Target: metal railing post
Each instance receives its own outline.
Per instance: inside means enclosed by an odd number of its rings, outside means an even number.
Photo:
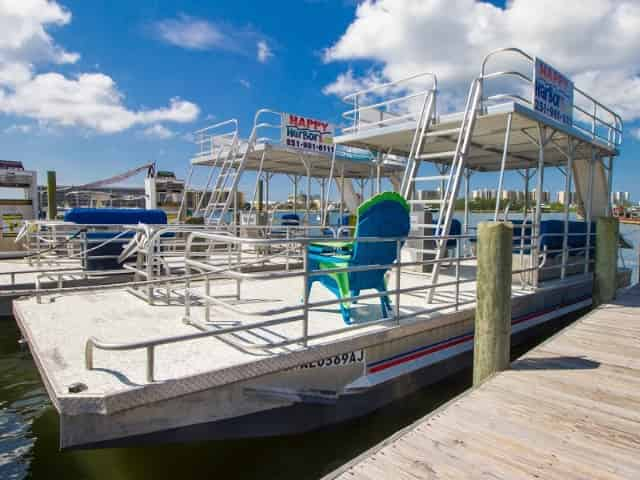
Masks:
[[[191,283],[190,279],[191,273],[191,269],[188,261],[190,257],[191,249],[193,238],[193,232],[187,238],[185,248],[185,271],[186,277],[185,281],[184,300],[185,310],[184,321],[190,321],[190,304],[191,300],[190,289]]]
[[[210,322],[210,299],[209,301],[210,293],[210,279],[209,275],[206,275],[205,278],[205,322]]]
[[[241,270],[242,254],[242,246],[241,244],[237,244],[236,263],[238,267],[239,270]],[[236,282],[236,299],[240,301],[241,293],[241,279],[237,277]],[[208,275],[207,278],[208,280]]]
[[[147,382],[152,383],[154,382],[154,345],[149,345],[146,349],[147,363],[146,376]]]
[[[592,241],[591,242],[592,227],[593,193],[592,195],[594,180],[594,175],[596,156],[595,150],[592,148],[590,161],[589,162],[589,188],[587,192],[588,197],[587,201],[587,205],[585,209],[585,219],[587,223],[586,228],[586,234],[585,245],[586,243],[584,273],[589,274],[591,252],[590,252]]]
[[[309,279],[308,256],[308,248],[305,244],[302,251],[303,253],[303,321],[302,330],[303,344],[305,347],[308,346],[309,321],[309,289],[308,285]]]
[[[575,149],[573,141],[569,139],[569,145],[567,161],[567,166],[565,179],[564,202],[564,221],[563,244],[562,258],[561,275],[561,279],[565,278],[567,274],[567,266],[569,254],[568,250],[569,246],[568,235],[569,237],[569,217],[571,198],[571,190],[572,176],[573,160]]]
[[[396,265],[395,294],[395,314],[396,320],[399,325],[400,322],[400,304],[401,272],[401,244],[400,240],[396,240]]]
[[[285,226],[285,231],[286,247],[285,252],[286,250],[285,259],[285,271],[289,271],[290,268],[289,259],[291,253],[290,246],[290,228],[289,226]]]
[[[88,370],[92,370],[94,362],[93,361],[93,343],[92,338],[88,339],[85,345],[85,368]]]
[[[455,273],[456,277],[455,290],[455,310],[458,311],[459,309],[459,303],[460,281],[460,268],[461,246],[461,239],[457,237],[456,242],[456,260]]]

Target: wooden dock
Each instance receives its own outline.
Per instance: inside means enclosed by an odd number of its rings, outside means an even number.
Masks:
[[[507,479],[640,479],[640,286],[635,286],[612,303],[598,308],[513,363],[511,370],[499,373],[381,443],[326,477],[352,480],[385,478],[402,479],[463,479],[474,478]]]

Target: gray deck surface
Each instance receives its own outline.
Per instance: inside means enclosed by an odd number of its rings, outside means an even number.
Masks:
[[[171,305],[158,304],[151,306],[122,289],[102,292],[70,294],[54,297],[51,304],[46,297],[40,305],[34,298],[15,301],[15,307],[22,327],[27,329],[31,348],[39,359],[57,393],[66,395],[69,384],[83,381],[88,387],[87,394],[110,394],[145,384],[145,353],[143,349],[123,352],[95,350],[95,370],[85,370],[84,349],[87,338],[93,336],[105,342],[130,342],[196,332],[195,327],[183,324],[184,306],[174,300]],[[301,336],[301,321],[259,328],[222,338],[207,338],[157,347],[155,371],[156,380],[160,382],[250,362],[303,348],[298,344],[280,348],[249,348]],[[242,282],[242,299],[234,305],[251,312],[301,303],[302,283],[301,277],[272,280],[252,280]],[[345,327],[336,305],[312,309],[310,313],[310,335]],[[249,324],[276,318],[271,316],[249,316],[218,309],[212,311],[210,327],[214,329],[239,324]],[[379,329],[389,328],[393,325],[381,324],[316,340],[312,345],[321,344]],[[402,294],[401,313],[424,307],[424,294]],[[364,318],[381,318],[377,299],[361,301],[359,309]],[[235,282],[220,281],[212,283],[212,295],[223,297],[235,293]],[[311,294],[311,302],[335,299],[327,289],[316,283]],[[402,274],[402,288],[427,283],[424,276]],[[475,290],[473,284],[462,285],[461,298],[475,299]],[[204,308],[194,307],[192,314],[194,319],[204,322]],[[443,303],[450,299],[450,293],[443,291],[440,298]],[[446,273],[441,280],[446,281]]]
[[[0,263],[0,288],[9,288],[11,284],[11,277],[10,272],[15,272],[15,280],[16,284],[33,284],[38,271],[64,269],[81,269],[80,260],[75,261],[71,260],[61,263],[44,262],[38,266],[35,262],[33,265],[29,265],[25,259],[3,259]]]
[[[511,370],[500,373],[400,432],[327,477],[352,480],[382,478],[407,479],[456,479],[479,478],[504,479],[640,479],[640,286],[636,286],[611,304],[602,306],[513,363]]]

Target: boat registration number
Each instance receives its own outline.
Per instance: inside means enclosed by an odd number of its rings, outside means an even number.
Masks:
[[[300,365],[298,368],[302,369],[335,367],[344,366],[351,364],[360,364],[365,362],[365,350],[358,350],[341,354],[340,354],[304,364]]]

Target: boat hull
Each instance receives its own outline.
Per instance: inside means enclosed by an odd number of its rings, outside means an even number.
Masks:
[[[256,378],[172,398],[109,414],[60,415],[61,448],[100,448],[150,444],[283,435],[306,432],[365,415],[470,366],[472,361],[473,337],[473,309],[442,316],[435,327],[413,332],[409,335],[380,343],[332,357]],[[533,334],[542,325],[589,306],[591,302],[591,280],[572,287],[544,290],[513,301],[513,345]]]

